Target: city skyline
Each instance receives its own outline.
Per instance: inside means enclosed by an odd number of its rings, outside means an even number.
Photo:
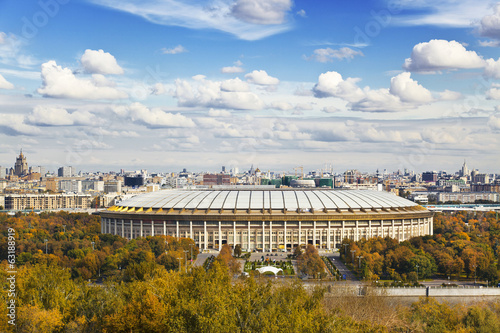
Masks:
[[[70,165],[81,171],[104,171],[124,169],[219,171],[220,167],[246,169],[252,165],[271,170],[290,170],[299,165],[310,171],[331,163],[336,173],[351,169],[370,170],[458,171],[466,158],[469,167],[488,173],[498,173],[500,150],[500,57],[500,4],[493,1],[431,1],[318,2],[280,0],[192,1],[144,1],[139,8],[134,1],[97,0],[87,1],[48,0],[29,4],[7,1],[0,5],[0,165],[11,168],[21,147],[30,165],[42,165],[51,170]]]

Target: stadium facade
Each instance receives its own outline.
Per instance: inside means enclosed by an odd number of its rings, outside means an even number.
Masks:
[[[292,249],[299,245],[314,244],[317,248],[333,250],[338,248],[345,237],[356,241],[364,238],[381,237],[390,237],[403,241],[413,236],[432,235],[433,229],[433,220],[432,213],[418,204],[386,192],[363,190],[291,190],[287,189],[257,190],[227,189],[229,190],[165,190],[136,196],[101,212],[101,232],[118,235],[130,239],[158,235],[166,235],[192,238],[200,249],[219,249],[225,244],[232,246],[240,244],[243,249],[273,251]]]

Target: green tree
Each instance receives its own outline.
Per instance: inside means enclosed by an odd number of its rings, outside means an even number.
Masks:
[[[242,249],[240,244],[237,244],[234,248],[234,256],[239,258],[240,257],[242,253]]]

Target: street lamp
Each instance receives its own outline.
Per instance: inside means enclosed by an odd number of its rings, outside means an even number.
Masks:
[[[352,258],[352,262],[354,268],[354,258],[356,251],[357,250],[351,250]]]
[[[47,249],[48,239],[44,239],[46,250],[46,255],[48,252],[48,247]]]
[[[358,269],[360,269],[360,263],[362,258],[364,258],[364,257],[360,255],[361,256],[357,256],[358,260]]]
[[[183,258],[178,257],[180,258],[176,258],[179,260],[179,273],[181,270],[181,259]]]
[[[190,249],[191,251],[190,256],[191,254],[190,258],[191,264],[192,266],[193,257],[192,248],[194,244],[190,244]]]
[[[183,251],[185,254],[185,273],[187,273],[187,254],[188,250],[183,250]]]
[[[66,226],[67,225],[63,225],[64,231],[65,234]]]
[[[95,244],[94,240],[93,242],[92,240],[91,243],[93,251],[95,250],[94,246]]]
[[[418,264],[416,265],[415,265],[417,272],[417,283],[418,281],[418,276],[419,278],[418,274],[418,270],[419,266]]]

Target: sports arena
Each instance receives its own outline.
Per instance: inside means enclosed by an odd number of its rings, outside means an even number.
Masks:
[[[413,236],[432,235],[433,229],[433,220],[432,213],[418,204],[387,192],[363,190],[294,190],[290,189],[258,190],[230,189],[226,190],[166,190],[139,195],[127,200],[100,213],[102,219],[101,232],[118,235],[130,239],[158,235],[166,235],[192,238],[200,249],[219,249],[225,244],[232,246],[239,244],[244,250],[275,251],[290,250],[300,245],[313,244],[320,249],[338,249],[343,239],[348,238],[356,241],[364,238],[381,237],[390,237],[403,241]]]

